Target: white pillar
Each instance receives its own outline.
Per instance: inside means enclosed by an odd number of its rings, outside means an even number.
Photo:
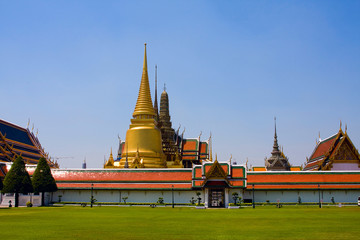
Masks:
[[[209,199],[208,194],[209,196],[209,192],[208,188],[205,188],[205,201],[204,202],[205,208],[208,208],[208,203]]]
[[[227,208],[229,204],[229,188],[225,188],[225,207]]]

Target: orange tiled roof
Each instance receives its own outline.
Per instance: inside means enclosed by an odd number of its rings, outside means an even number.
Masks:
[[[184,139],[183,142],[183,151],[197,151],[197,144],[198,144],[197,140],[193,139],[189,140],[191,139]]]
[[[360,172],[299,172],[264,172],[260,173],[252,172],[248,172],[247,179],[247,188],[251,190],[254,183],[255,189],[307,189],[305,188],[311,189],[318,188],[318,184],[320,184],[321,188],[343,189],[350,188],[356,188],[360,189]]]
[[[252,170],[255,171],[267,171],[266,167],[253,167]]]
[[[99,182],[97,181],[106,182],[148,182],[155,181],[153,182],[176,181],[191,181],[192,178],[191,173],[191,169],[179,170],[165,170],[161,169],[157,170],[142,170],[132,169],[127,170],[123,169],[117,170],[106,170],[100,169],[102,170],[53,170],[52,172],[54,177],[57,182],[61,182],[65,181],[72,182]]]
[[[335,135],[325,140],[320,142],[317,146],[314,152],[310,158],[310,161],[326,154],[334,144],[337,138],[338,134]]]

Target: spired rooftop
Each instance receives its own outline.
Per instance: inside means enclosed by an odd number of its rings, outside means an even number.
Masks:
[[[144,59],[142,77],[138,97],[130,126],[126,134],[125,149],[125,153],[123,153],[120,163],[120,168],[162,168],[167,166],[164,152],[163,154],[161,132],[156,125],[155,116],[156,116],[152,102],[148,77],[146,47],[145,43]]]

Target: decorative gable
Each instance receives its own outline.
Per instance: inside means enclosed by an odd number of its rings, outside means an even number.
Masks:
[[[344,139],[339,145],[337,149],[334,153],[334,157],[332,157],[332,160],[360,160],[357,152],[354,146],[349,142],[348,138],[344,138]]]
[[[206,179],[217,179],[221,178],[226,179],[227,175],[217,160],[213,164],[210,169],[206,174]]]

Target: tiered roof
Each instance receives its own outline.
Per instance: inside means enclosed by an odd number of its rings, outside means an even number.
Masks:
[[[277,141],[276,122],[276,117],[275,119],[275,131],[274,138],[273,151],[271,152],[272,156],[271,157],[266,159],[265,162],[266,169],[272,171],[274,170],[279,171],[279,170],[286,171],[290,171],[290,165],[288,161],[288,158],[284,155],[282,151],[279,150],[278,139]]]
[[[341,128],[338,133],[323,140],[319,140],[309,159],[308,159],[304,168],[305,171],[312,170],[312,171],[323,170],[331,170],[333,162],[353,162],[358,163],[360,169],[360,157],[359,153],[348,136],[346,130],[344,134]]]
[[[17,156],[22,156],[26,164],[36,164],[41,157],[45,157],[48,161],[51,167],[58,167],[56,163],[52,162],[49,158],[42,147],[37,137],[28,129],[23,128],[14,124],[10,123],[0,119],[0,162],[13,162]]]
[[[182,157],[183,161],[191,161],[195,162],[200,163],[204,160],[209,159],[209,157],[208,142],[203,142],[198,139],[183,139],[182,144]]]

